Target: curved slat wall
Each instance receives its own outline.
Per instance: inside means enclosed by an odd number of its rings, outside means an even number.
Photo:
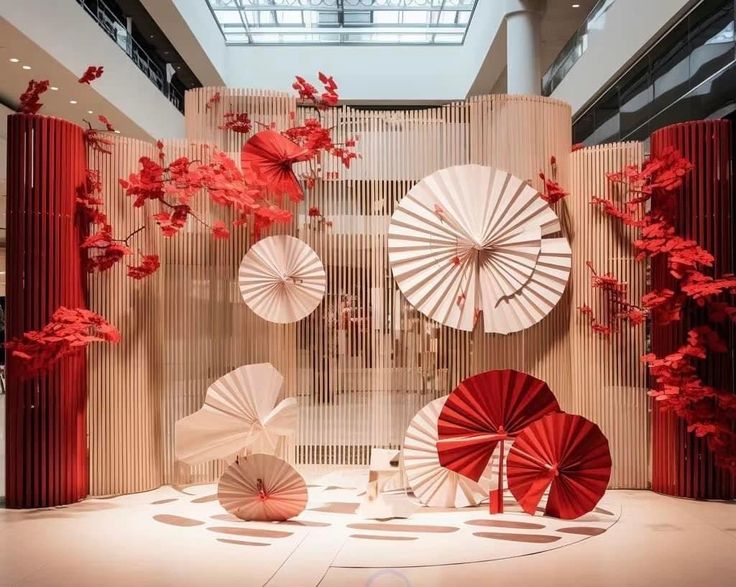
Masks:
[[[173,462],[173,422],[200,407],[208,384],[237,365],[270,360],[286,376],[284,394],[299,397],[300,428],[287,456],[298,463],[362,464],[368,461],[371,446],[399,447],[410,418],[429,400],[449,392],[462,378],[489,368],[513,367],[547,380],[565,408],[583,413],[584,401],[576,399],[569,331],[572,305],[569,290],[553,313],[532,329],[508,336],[465,333],[441,327],[414,311],[403,299],[394,283],[387,260],[387,228],[395,204],[421,177],[452,164],[479,163],[498,166],[542,188],[539,171],[550,174],[549,156],[557,156],[559,182],[571,186],[571,126],[569,105],[549,99],[509,96],[484,96],[463,103],[412,111],[388,112],[362,111],[344,107],[323,113],[325,126],[334,126],[339,141],[357,135],[362,158],[345,171],[332,161],[322,163],[326,172],[339,171],[339,179],[330,173],[295,211],[294,224],[279,228],[307,241],[321,256],[329,277],[326,299],[312,315],[295,325],[274,325],[257,318],[243,303],[237,287],[237,267],[252,238],[246,230],[234,231],[230,241],[215,241],[191,221],[183,233],[169,240],[154,236],[163,268],[146,283],[135,283],[117,274],[89,281],[95,310],[110,311],[127,338],[121,347],[100,348],[92,354],[90,420],[93,494],[105,494],[144,490],[163,482],[214,481],[222,467],[214,463],[189,469]],[[295,100],[283,94],[204,87],[186,94],[188,140],[212,143],[236,157],[246,136],[218,128],[226,111],[248,112],[252,120],[290,127],[289,113],[296,111]],[[131,154],[114,158],[104,175],[116,203],[124,198],[113,184],[138,166]],[[573,202],[557,205],[566,231],[570,231]],[[199,148],[183,142],[166,146],[170,156]],[[328,227],[305,213],[314,205],[333,223]],[[130,202],[122,202],[118,222],[132,222]],[[205,219],[224,218],[218,206],[201,211]],[[206,109],[207,101],[219,90],[221,101]],[[576,254],[573,260],[577,273],[585,260]],[[590,402],[605,390],[594,388],[589,391]],[[148,344],[151,356],[139,358]],[[298,117],[310,115],[309,110],[299,109]],[[608,433],[619,434],[621,429],[615,426]]]
[[[699,243],[715,255],[714,272],[719,275],[734,272],[734,227],[733,210],[734,200],[731,165],[732,127],[728,120],[691,121],[669,126],[652,133],[651,152],[656,155],[672,145],[694,164],[694,169],[687,177],[677,200],[676,232]],[[736,495],[736,477],[715,466],[715,459],[705,440],[687,432],[687,424],[675,415],[658,410],[655,403],[652,410],[652,489],[665,494],[702,499],[733,499]],[[735,327],[720,329],[731,352],[723,355],[711,354],[705,364],[699,365],[699,374],[705,383],[726,390],[734,390],[736,362],[734,355]],[[688,329],[706,322],[706,315],[691,308],[678,323],[666,326],[655,326],[652,331],[652,352],[662,356],[675,351],[686,339]],[[652,288],[673,287],[673,279],[667,270],[664,260],[659,256],[652,260]]]
[[[81,308],[85,307],[84,282],[79,245],[83,236],[76,221],[76,189],[85,182],[85,156],[82,129],[67,121],[48,117],[15,114],[8,117],[7,240],[8,245],[7,314],[7,338],[11,339],[44,326],[58,307]],[[20,381],[15,361],[9,360],[7,378],[6,431],[6,503],[9,508],[26,508],[46,507],[74,502],[86,496],[88,490],[85,428],[86,386],[85,373],[87,365],[84,352],[61,360],[46,374],[24,381]]]
[[[584,416],[597,423],[608,438],[612,454],[613,468],[610,486],[617,488],[646,488],[649,477],[648,441],[649,421],[646,371],[639,357],[646,352],[646,330],[644,326],[632,328],[624,324],[618,332],[605,338],[592,331],[587,320],[575,309],[585,303],[593,307],[596,316],[606,318],[605,298],[591,287],[591,273],[584,264],[589,259],[599,273],[610,272],[628,284],[629,298],[636,303],[646,290],[646,263],[635,261],[632,243],[636,236],[635,231],[608,217],[589,203],[592,196],[608,197],[620,204],[631,196],[610,185],[605,173],[620,171],[625,165],[641,163],[642,151],[640,143],[617,143],[577,150],[571,157],[572,177],[570,195],[568,200],[572,229],[571,240],[574,262],[571,278],[572,306],[569,334],[572,360],[572,394],[564,409]]]

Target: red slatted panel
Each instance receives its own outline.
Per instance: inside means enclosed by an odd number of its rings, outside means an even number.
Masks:
[[[38,116],[14,115],[8,118],[7,235],[7,337],[13,338],[28,330],[42,328],[58,306],[85,307],[85,283],[79,247],[81,232],[75,217],[75,189],[84,182],[86,163],[82,129],[66,121]],[[23,382],[19,380],[13,361],[9,361],[6,406],[7,447],[6,470],[6,502],[8,507],[21,508],[42,507],[74,502],[86,496],[88,489],[88,474],[86,448],[86,361],[84,352],[59,362],[47,375]]]
[[[677,212],[676,228],[678,233],[695,240],[714,254],[716,260],[715,274],[734,272],[733,254],[734,234],[732,210],[733,204],[731,170],[731,128],[729,120],[709,120],[684,123],[662,128],[651,136],[651,153],[657,155],[671,144],[696,166],[684,185]],[[652,414],[652,486],[655,491],[676,496],[706,499],[730,499],[736,497],[736,481],[733,476],[715,466],[713,456],[704,441],[687,432],[685,423],[676,416],[659,411],[654,403]],[[686,332],[690,327],[706,322],[705,313],[691,310],[679,324],[652,327],[652,349],[659,357],[674,351],[686,340]],[[722,389],[733,390],[734,376],[733,354],[727,355],[711,355],[700,374],[704,381]],[[652,288],[672,287],[673,279],[667,271],[664,258],[656,256],[652,263]],[[732,350],[736,341],[732,327],[727,342]]]

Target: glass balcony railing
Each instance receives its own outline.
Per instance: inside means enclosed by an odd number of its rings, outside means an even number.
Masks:
[[[566,44],[555,60],[543,76],[542,87],[543,95],[549,96],[560,83],[573,66],[587,50],[590,31],[603,28],[605,14],[616,0],[599,0],[570,40]]]
[[[76,0],[108,35],[129,57],[135,64],[149,79],[172,103],[182,114],[184,110],[184,99],[183,92],[168,81],[165,68],[160,62],[152,58],[146,50],[138,43],[122,21],[116,16],[111,8],[102,0]]]

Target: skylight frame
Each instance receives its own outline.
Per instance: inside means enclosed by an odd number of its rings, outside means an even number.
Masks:
[[[443,46],[458,46],[464,43],[479,0],[205,0],[227,44],[237,46]],[[397,13],[397,22],[374,24],[376,13]],[[312,26],[313,16],[321,13],[335,15],[335,23],[322,23]],[[415,24],[402,22],[406,14],[427,13],[425,22]],[[279,23],[279,12],[282,17],[291,12],[300,12],[300,23]],[[363,22],[346,22],[345,15],[370,13],[370,20]],[[440,22],[444,15],[453,13],[452,22]],[[271,13],[270,18],[261,19],[261,14]],[[220,18],[217,14],[230,14],[229,18]]]

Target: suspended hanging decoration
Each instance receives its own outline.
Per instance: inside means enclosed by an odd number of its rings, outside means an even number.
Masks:
[[[297,516],[305,509],[308,498],[306,483],[300,474],[288,463],[276,457],[263,454],[254,454],[245,458],[241,458],[226,469],[219,481],[217,494],[219,502],[225,510],[241,519],[249,521],[282,521]]]
[[[462,165],[442,169],[424,178],[401,200],[391,219],[388,242],[390,264],[400,290],[415,308],[430,318],[453,328],[472,332],[481,314],[484,332],[508,334],[528,328],[546,316],[555,306],[564,292],[571,268],[571,250],[566,238],[551,236],[561,230],[557,216],[536,190],[520,179],[504,171],[478,165]]]
[[[310,160],[313,155],[309,149],[300,146],[274,130],[264,130],[254,135],[244,144],[241,154],[241,161],[242,167],[251,184],[268,186],[269,191],[273,192],[277,195],[287,195],[291,201],[301,201],[303,197],[303,191],[292,169],[294,163]]]
[[[274,454],[280,450],[283,439],[293,434],[296,429],[298,413],[296,398],[287,398],[276,404],[283,382],[283,376],[269,363],[241,366],[218,379],[208,388],[203,407],[193,414],[177,421],[175,425],[175,451],[177,460],[193,465],[213,459],[228,459],[246,449],[251,453],[265,453]]]
[[[505,442],[512,439],[533,422],[547,414],[561,410],[556,399],[546,383],[527,374],[509,369],[481,373],[464,380],[449,396],[438,418],[438,434],[437,449],[441,465],[476,482],[480,480],[487,468],[492,455],[499,446],[499,464],[497,488],[490,493],[490,513],[501,513],[503,509],[503,466]]]
[[[323,264],[314,250],[301,240],[287,235],[277,235],[263,239],[252,246],[241,262],[239,273],[239,285],[244,301],[252,311],[265,320],[276,323],[291,323],[302,319],[315,310],[324,297],[326,286],[326,276]]]
[[[560,413],[548,415],[532,424],[515,439],[508,458],[508,477],[509,489],[524,510],[533,516],[546,490],[550,489],[544,509],[545,515],[566,519],[575,519],[593,510],[604,494],[610,478],[612,464],[608,442],[598,426],[581,416]]]
[[[491,482],[489,469],[483,472],[478,482],[473,481],[441,465],[437,450],[438,433],[437,428],[439,415],[449,396],[443,396],[428,403],[414,416],[407,429],[403,444],[403,460],[405,473],[415,496],[426,506],[435,507],[463,507],[477,505],[487,498]]]

